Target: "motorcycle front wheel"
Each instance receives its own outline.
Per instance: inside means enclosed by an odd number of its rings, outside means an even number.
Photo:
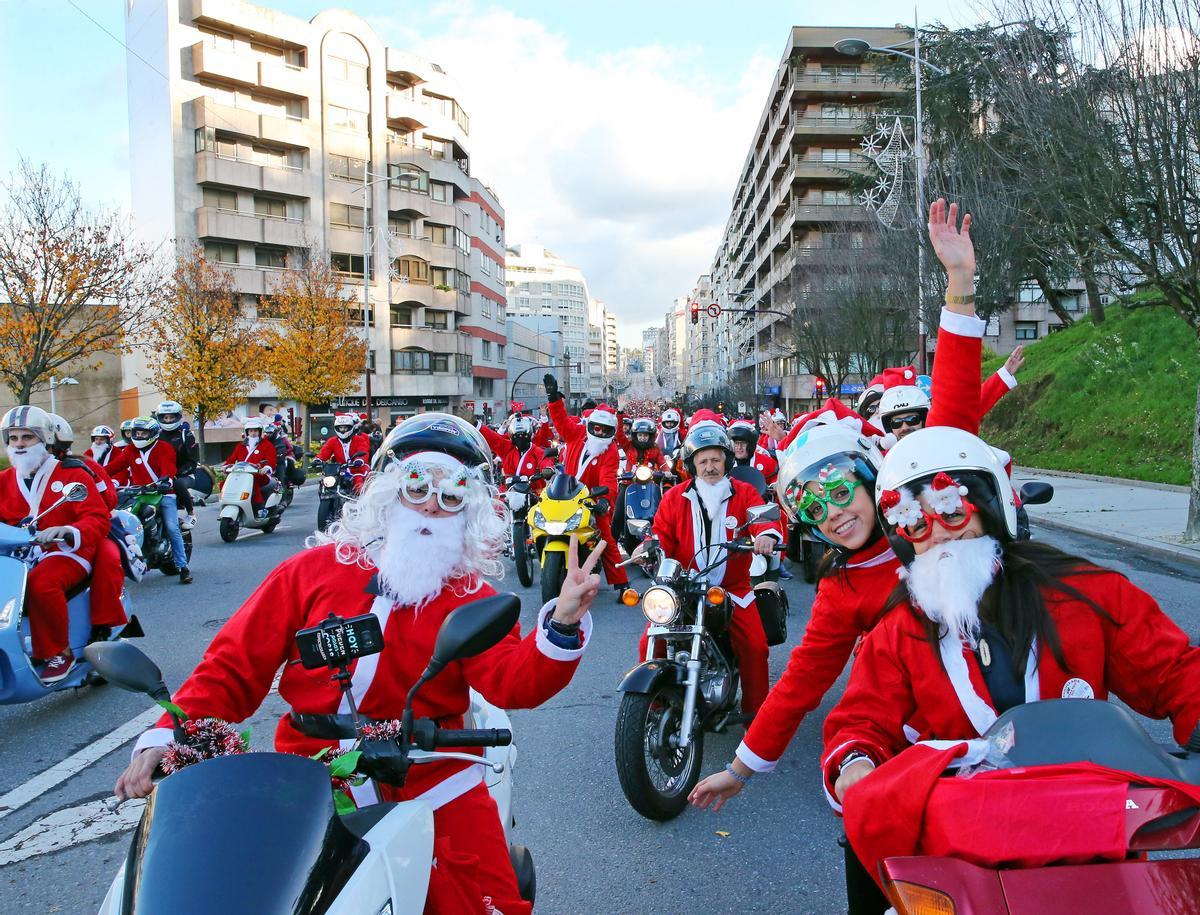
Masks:
[[[337,519],[340,513],[338,510],[338,500],[334,499],[326,499],[320,501],[318,506],[317,523],[317,527],[318,531],[324,532],[331,522]]]
[[[240,523],[237,520],[228,518],[221,518],[219,524],[219,534],[222,540],[228,543],[233,542],[237,539],[240,527]]]
[[[512,546],[515,564],[518,578],[523,587],[530,587],[533,579],[533,562],[528,543],[529,530],[527,524],[521,521],[515,521],[512,526]]]
[[[617,772],[622,789],[631,806],[644,817],[659,821],[671,820],[688,806],[688,796],[699,780],[703,754],[703,732],[697,728],[686,748],[672,747],[671,738],[679,735],[684,700],[682,688],[674,683],[662,683],[647,694],[625,693],[622,698],[615,729],[615,753]]]
[[[566,554],[558,550],[546,550],[543,554],[541,576],[541,593],[543,605],[548,602],[558,597],[565,579],[566,571]]]

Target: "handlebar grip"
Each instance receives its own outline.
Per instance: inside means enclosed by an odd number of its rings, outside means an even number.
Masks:
[[[501,746],[509,746],[512,742],[512,732],[508,729],[450,729],[446,730],[438,729],[434,741],[434,748],[467,748]]]

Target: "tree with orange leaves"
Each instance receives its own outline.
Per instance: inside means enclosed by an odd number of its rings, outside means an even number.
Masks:
[[[307,405],[325,403],[355,391],[363,375],[366,362],[366,345],[356,325],[351,322],[349,309],[353,303],[346,296],[340,276],[318,249],[311,249],[301,263],[291,265],[279,275],[271,299],[271,313],[278,318],[278,324],[265,342],[267,375],[281,398],[296,400],[305,406],[302,428],[307,429]]]
[[[201,245],[180,252],[169,288],[149,322],[145,338],[153,354],[149,364],[150,379],[168,398],[178,401],[195,419],[195,434],[202,445],[205,420],[233,409],[265,372],[260,334],[243,315],[231,273],[205,258]]]
[[[44,164],[38,168],[23,160],[16,174],[6,185],[8,200],[0,215],[0,378],[21,405],[64,369],[99,368],[104,353],[121,349],[142,326],[163,283],[163,273],[152,249],[135,242],[128,226],[115,213],[91,212],[84,207],[77,186],[68,179],[53,176]]]

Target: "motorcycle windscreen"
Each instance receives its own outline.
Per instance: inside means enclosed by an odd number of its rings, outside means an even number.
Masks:
[[[729,474],[732,478],[751,485],[766,500],[769,496],[769,487],[764,475],[756,467],[745,465],[741,465],[733,467]]]
[[[299,756],[273,753],[251,753],[207,761],[187,768],[163,780],[156,789],[135,832],[127,863],[122,913],[129,915],[207,915],[242,912],[258,915],[315,915],[326,910],[364,855],[368,846],[349,832],[335,814],[330,780],[325,765]]]

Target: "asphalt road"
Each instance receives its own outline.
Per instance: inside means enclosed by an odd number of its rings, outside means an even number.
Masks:
[[[639,610],[619,606],[605,593],[597,610],[593,641],[572,684],[545,707],[512,715],[520,757],[516,772],[516,839],[532,848],[538,870],[539,913],[721,912],[830,913],[844,910],[838,823],[823,798],[816,766],[822,717],[842,691],[844,679],[830,692],[822,709],[808,717],[775,774],[759,777],[719,815],[689,811],[669,824],[642,820],[625,802],[614,772],[612,742],[620,676],[633,663],[642,620]],[[34,705],[0,708],[0,795],[20,788],[20,807],[6,812],[0,799],[0,913],[94,913],[127,849],[127,828],[90,838],[115,826],[113,814],[95,814],[128,758],[129,742],[116,747],[44,792],[29,781],[78,751],[84,751],[148,709],[146,699],[106,686],[55,696]],[[193,565],[197,583],[186,587],[157,573],[133,588],[133,604],[148,633],[142,647],[161,664],[169,684],[178,684],[196,663],[213,634],[275,564],[301,548],[315,517],[315,491],[304,489],[274,534],[244,533],[236,544],[222,544],[216,536],[213,508],[201,509]],[[1116,568],[1150,591],[1189,633],[1200,633],[1200,568],[1178,567],[1090,538],[1042,530],[1036,536]],[[801,637],[813,589],[796,580],[788,585],[793,609],[791,645]],[[273,695],[251,722],[256,746],[267,748],[281,703]],[[716,770],[729,759],[741,734],[708,736],[705,772]],[[530,625],[540,600],[509,575],[500,586],[523,597],[523,625]],[[772,675],[779,676],[789,650],[783,646],[772,650]],[[1164,741],[1170,736],[1165,724],[1150,723],[1151,734]]]

